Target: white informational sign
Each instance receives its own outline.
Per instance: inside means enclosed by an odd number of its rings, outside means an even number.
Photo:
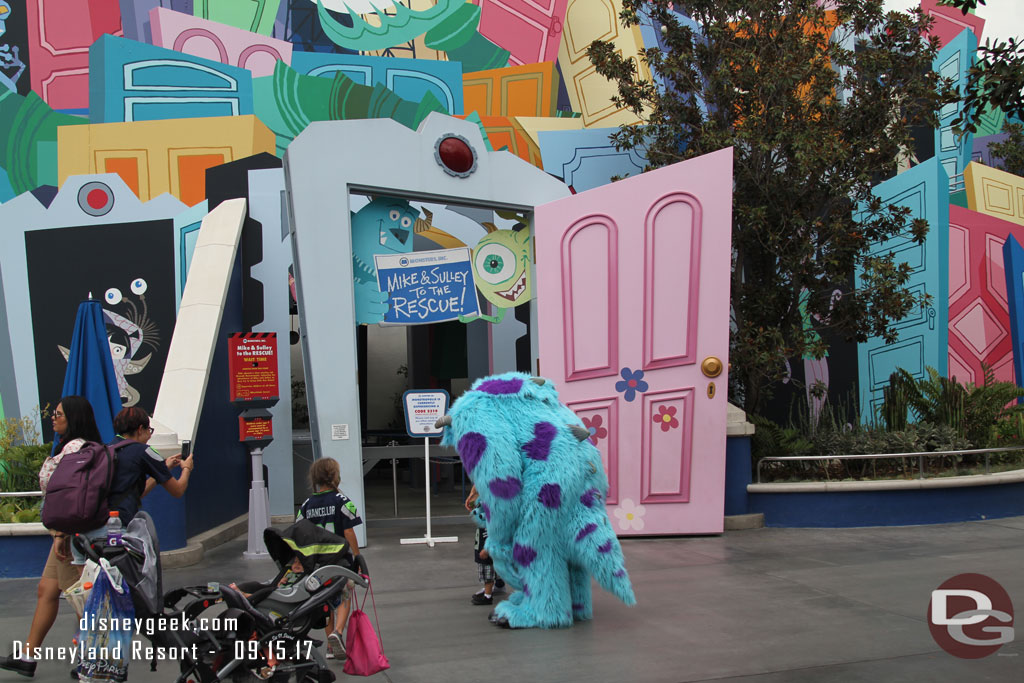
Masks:
[[[400,544],[415,544],[424,543],[431,547],[440,542],[458,542],[458,536],[440,537],[433,537],[431,530],[431,476],[429,442],[431,436],[439,436],[443,430],[434,427],[435,423],[448,412],[449,394],[443,390],[408,390],[403,395],[403,401],[407,432],[411,437],[424,438],[425,491],[426,519],[426,534],[422,537],[400,539]]]
[[[403,395],[403,401],[407,433],[412,437],[421,438],[440,435],[443,430],[434,427],[435,422],[446,414],[450,397],[445,390],[408,390]]]

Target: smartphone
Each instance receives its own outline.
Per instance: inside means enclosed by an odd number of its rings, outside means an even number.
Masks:
[[[188,458],[190,454],[191,448],[191,440],[183,440],[181,450],[181,459],[184,460]]]

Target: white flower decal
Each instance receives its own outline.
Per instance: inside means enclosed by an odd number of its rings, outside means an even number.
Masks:
[[[618,520],[618,524],[621,530],[626,531],[631,530],[638,531],[644,529],[644,517],[646,510],[644,506],[635,504],[631,499],[626,498],[622,500],[620,506],[614,509],[614,514]]]

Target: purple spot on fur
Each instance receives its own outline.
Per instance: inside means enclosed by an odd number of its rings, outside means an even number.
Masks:
[[[518,544],[514,544],[513,549],[513,558],[516,563],[525,568],[529,566],[536,557],[538,552],[529,546],[522,546]]]
[[[561,490],[558,484],[550,483],[552,484],[545,484],[540,490],[538,498],[541,503],[548,508],[554,509],[560,507],[561,501]]]
[[[487,440],[485,436],[479,433],[473,432],[468,432],[459,440],[457,451],[467,472],[471,473],[479,462],[487,446]]]
[[[577,612],[581,612],[585,609],[584,605],[580,603],[573,603],[572,605],[572,609]]]
[[[547,460],[550,453],[551,444],[558,432],[552,423],[546,422],[539,422],[534,425],[534,432],[535,438],[522,447],[527,456],[535,460]]]
[[[520,491],[522,487],[521,481],[514,477],[509,477],[505,479],[495,479],[488,483],[489,490],[496,496],[502,499],[509,500],[515,497]]]
[[[482,382],[475,390],[496,395],[513,394],[517,394],[520,390],[522,386],[522,379],[511,379],[507,380],[497,379]]]
[[[604,543],[597,548],[600,553],[609,553],[612,548],[612,542],[613,541],[609,540]]]
[[[529,590],[529,586],[526,582],[522,582],[522,591],[525,596],[530,597],[531,595],[530,588]]]
[[[576,540],[577,542],[582,540],[597,529],[597,525],[593,523],[588,523],[577,535]]]
[[[485,502],[480,504],[481,511],[486,521],[490,521],[490,511],[489,507]]]
[[[625,570],[624,569],[620,569],[614,573],[613,576],[617,578],[621,578],[625,576],[626,574]]]
[[[585,506],[589,508],[594,506],[599,498],[599,491],[595,488],[590,488],[580,498],[580,502]]]

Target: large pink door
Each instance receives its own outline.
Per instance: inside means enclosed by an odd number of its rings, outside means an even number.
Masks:
[[[1014,382],[1014,372],[1009,309],[1003,259],[1003,246],[1011,232],[1019,228],[1015,224],[957,206],[950,206],[949,307],[949,375],[964,383],[984,384],[983,362],[992,367],[997,380]]]
[[[727,149],[597,188],[538,208],[535,213],[536,265],[538,288],[539,374],[556,382],[562,400],[583,419],[603,457],[610,484],[607,508],[617,532],[623,535],[710,533],[722,532],[723,522],[729,311],[732,150]]]

